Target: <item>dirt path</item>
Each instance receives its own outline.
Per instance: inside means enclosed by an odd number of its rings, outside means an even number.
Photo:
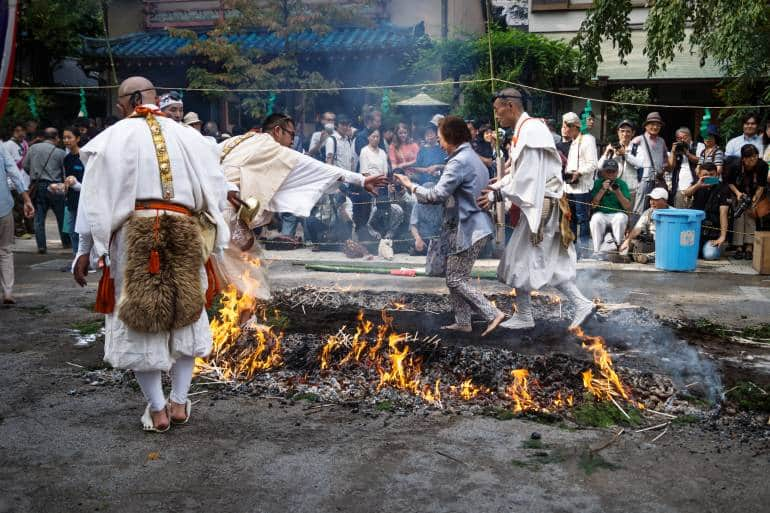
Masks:
[[[459,512],[476,511],[579,512],[765,512],[770,495],[767,485],[770,456],[769,430],[751,430],[721,421],[674,425],[655,443],[653,433],[627,432],[593,456],[591,450],[611,440],[618,428],[570,430],[519,419],[500,421],[489,417],[450,415],[435,412],[421,415],[380,412],[366,415],[343,406],[200,393],[191,423],[162,436],[143,435],[138,426],[143,402],[136,386],[94,386],[84,379],[83,370],[65,363],[101,367],[101,348],[72,350],[73,338],[64,329],[92,318],[93,286],[86,290],[76,290],[67,274],[47,269],[44,258],[28,255],[18,271],[19,307],[0,309],[0,390],[0,512],[159,511],[309,512],[330,511],[370,512],[381,511]],[[542,447],[530,442],[524,447],[534,431],[542,435]]]

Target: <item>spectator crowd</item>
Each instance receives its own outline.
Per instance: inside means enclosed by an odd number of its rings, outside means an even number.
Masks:
[[[673,207],[704,211],[701,240],[703,257],[713,259],[732,249],[734,259],[751,259],[755,231],[768,229],[770,222],[756,203],[765,198],[770,157],[770,121],[763,121],[753,113],[742,117],[742,134],[722,144],[718,127],[710,125],[697,139],[688,127],[679,127],[670,146],[660,134],[665,122],[658,112],[649,113],[640,128],[628,118],[619,122],[611,142],[600,145],[592,134],[594,118],[570,112],[563,115],[559,132],[555,120],[546,120],[562,158],[565,188],[571,207],[571,226],[576,238],[579,258],[634,260],[645,264],[655,259],[655,210]],[[406,174],[414,184],[430,187],[440,179],[448,156],[438,142],[438,127],[443,117],[438,113],[422,125],[405,119],[383,127],[383,114],[376,108],[365,108],[356,120],[343,113],[327,111],[318,115],[317,126],[308,139],[291,117],[276,112],[249,129],[234,127],[223,133],[214,121],[203,122],[195,112],[184,112],[182,96],[172,91],[160,97],[160,108],[172,119],[200,132],[213,143],[224,147],[228,138],[250,131],[269,132],[281,144],[306,153],[323,162],[366,175]],[[386,239],[393,251],[425,256],[441,228],[444,205],[418,204],[410,193],[394,180],[375,197],[361,189],[341,187],[323,196],[307,219],[279,212],[266,231],[274,234],[267,243],[278,250],[310,245],[315,250],[349,251],[352,246],[371,248]],[[15,237],[35,239],[39,253],[47,252],[45,220],[49,210],[54,212],[61,244],[76,253],[79,240],[75,228],[79,191],[84,169],[78,151],[103,128],[90,119],[79,118],[66,128],[38,127],[34,120],[13,126],[0,149],[4,160],[18,171],[35,207],[34,219],[25,218],[25,205],[16,180],[7,179],[13,202]],[[494,129],[490,123],[467,120],[474,150],[494,178],[499,157],[504,173],[510,168],[508,153],[514,133]],[[517,223],[516,207],[509,209],[506,225]]]

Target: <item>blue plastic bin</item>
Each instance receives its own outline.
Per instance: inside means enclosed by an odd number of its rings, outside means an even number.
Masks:
[[[699,210],[666,208],[655,210],[652,217],[656,224],[655,245],[655,266],[659,269],[669,271],[695,271],[700,245],[701,222],[705,217],[705,213]]]

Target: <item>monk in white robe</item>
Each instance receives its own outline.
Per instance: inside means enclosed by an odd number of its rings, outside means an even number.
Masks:
[[[145,431],[164,432],[172,422],[183,423],[189,418],[191,405],[187,395],[192,376],[194,357],[206,357],[212,348],[212,338],[202,296],[210,283],[204,265],[206,251],[202,236],[214,230],[200,230],[198,219],[206,218],[207,227],[217,229],[208,242],[221,249],[229,240],[229,230],[219,207],[226,202],[226,184],[220,169],[216,147],[205,142],[202,136],[164,116],[157,107],[157,95],[152,84],[142,77],[133,77],[123,82],[119,89],[119,108],[127,118],[106,129],[80,150],[85,169],[76,224],[81,242],[74,266],[75,280],[85,286],[89,264],[101,267],[103,272],[96,307],[106,313],[105,334],[105,360],[116,368],[132,369],[148,402],[142,421]],[[168,403],[162,390],[161,371],[169,371],[172,378],[172,389]]]
[[[594,310],[594,304],[583,295],[576,286],[576,254],[571,233],[562,223],[561,203],[564,195],[564,185],[561,173],[561,161],[551,134],[543,121],[529,116],[523,109],[521,93],[515,89],[505,89],[496,95],[494,103],[495,114],[502,126],[515,128],[510,151],[511,172],[489,187],[479,199],[479,204],[485,207],[496,201],[510,201],[521,209],[521,217],[513,232],[498,266],[498,279],[517,290],[516,301],[517,312],[500,326],[510,329],[525,329],[534,327],[530,292],[549,286],[557,288],[574,303],[576,313],[569,328],[579,327]]]
[[[256,200],[257,213],[247,228],[252,229],[269,223],[273,213],[288,213],[300,217],[308,217],[313,208],[323,195],[333,192],[342,182],[361,187],[373,194],[378,187],[386,186],[388,179],[384,176],[365,176],[320,161],[291,149],[294,133],[294,124],[291,118],[282,114],[273,114],[264,121],[261,134],[252,132],[226,140],[220,145],[222,166],[228,185],[230,199],[236,193],[242,201]],[[235,284],[239,291],[261,299],[269,299],[269,289],[262,266],[250,265],[260,253],[260,247],[255,243],[254,247],[242,253],[231,245],[217,261],[218,269],[228,283]],[[224,216],[232,222],[236,213],[235,207],[227,207]],[[241,276],[245,265],[249,273],[247,280]]]

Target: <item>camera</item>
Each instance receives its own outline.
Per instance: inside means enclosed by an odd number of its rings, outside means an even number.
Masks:
[[[687,143],[681,142],[677,142],[675,146],[675,151],[677,154],[681,154],[685,153],[688,149],[688,147]]]
[[[610,186],[610,188],[614,191],[619,189],[619,185],[615,182],[613,181]]]
[[[744,194],[741,200],[737,204],[733,217],[736,219],[741,217],[747,209],[751,208],[752,202],[752,198],[748,194]]]

